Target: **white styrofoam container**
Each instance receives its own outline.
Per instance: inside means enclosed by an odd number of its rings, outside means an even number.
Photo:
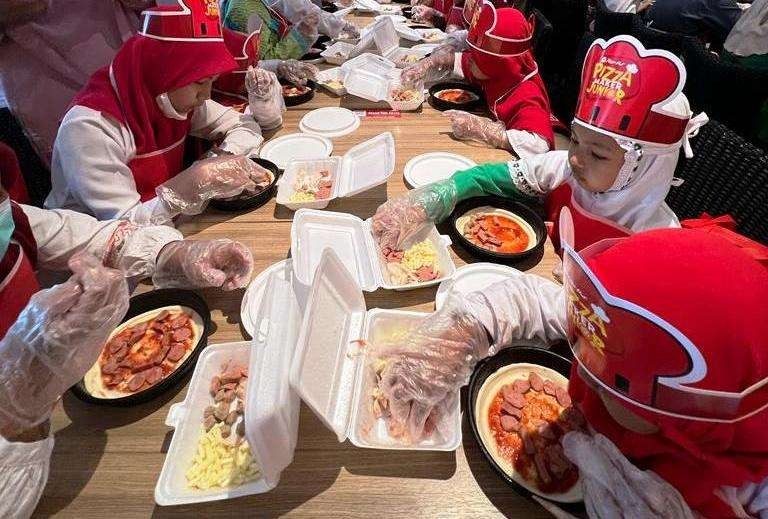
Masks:
[[[337,41],[320,53],[320,54],[325,60],[327,62],[331,64],[340,65],[347,60],[351,52],[355,47],[354,45],[341,41]]]
[[[376,20],[373,24],[361,31],[361,37],[360,42],[349,52],[349,58],[353,58],[368,52],[382,56],[392,49],[397,47],[399,43],[400,37],[396,30],[395,25],[390,18]]]
[[[421,41],[421,35],[414,29],[404,24],[396,24],[395,28],[400,37],[407,40],[412,42],[416,42]]]
[[[324,70],[317,74],[317,83],[324,88],[336,95],[341,96],[345,95],[347,92],[345,87],[337,88],[333,88],[327,84],[328,81],[335,80],[341,82],[343,85],[344,77],[341,67],[335,67],[333,68]]]
[[[290,374],[290,384],[304,401],[330,429],[335,432],[340,443],[348,439],[356,446],[376,449],[453,451],[461,444],[461,415],[458,397],[449,422],[453,425],[445,438],[435,435],[414,445],[404,445],[389,435],[385,421],[374,419],[370,409],[370,391],[376,381],[365,353],[351,347],[354,341],[361,340],[373,345],[394,328],[409,329],[421,322],[427,314],[390,310],[373,309],[367,312],[363,294],[339,257],[332,250],[326,250],[322,255],[309,296]]]
[[[416,29],[416,32],[420,35],[422,40],[426,43],[433,44],[439,44],[444,41],[447,37],[446,33],[440,29],[436,28],[430,28],[428,29]]]
[[[345,264],[359,287],[368,292],[382,288],[390,290],[411,290],[434,285],[452,277],[456,268],[449,251],[450,238],[441,235],[433,225],[424,239],[428,239],[437,247],[440,276],[434,280],[403,285],[397,285],[390,282],[385,263],[380,253],[372,232],[370,219],[365,221],[351,214],[307,209],[300,209],[294,216],[291,232],[291,246],[294,274],[297,280],[304,285],[312,285],[314,279],[325,249],[331,249]]]
[[[290,367],[301,322],[301,314],[289,282],[274,274],[270,278],[259,312],[258,331],[252,342],[240,342],[212,345],[203,350],[199,357],[184,401],[171,406],[165,423],[175,429],[155,490],[155,502],[160,505],[177,505],[227,499],[270,491],[278,484],[282,470],[292,462],[297,439],[300,403],[297,395],[288,385]],[[245,407],[246,435],[253,454],[260,466],[261,478],[230,489],[197,490],[188,487],[185,474],[191,464],[203,430],[203,410],[213,402],[209,392],[210,379],[220,372],[222,364],[230,360],[249,365],[248,387]]]
[[[325,159],[311,160],[293,160],[289,161],[282,176],[278,181],[278,189],[276,202],[293,210],[304,208],[321,209],[327,206],[333,199],[352,196],[384,183],[394,170],[395,160],[395,149],[394,138],[390,132],[386,132],[353,147],[342,157],[333,156]],[[290,197],[295,191],[293,186],[298,173],[302,170],[320,171],[325,170],[330,172],[333,185],[330,196],[325,199],[308,202],[291,202]]]
[[[423,49],[419,49],[415,50],[411,48],[397,47],[385,56],[388,59],[394,63],[396,67],[400,68],[404,68],[411,65],[403,64],[399,63],[399,60],[404,57],[410,55],[417,55],[422,59],[429,53]]]
[[[384,57],[369,53],[365,53],[347,61],[340,66],[345,79],[352,70],[361,70],[384,76],[389,76],[392,71],[396,70],[396,65]]]
[[[363,99],[378,102],[387,99],[390,88],[391,77],[360,69],[353,69],[347,75],[344,83],[348,94],[354,95]]]

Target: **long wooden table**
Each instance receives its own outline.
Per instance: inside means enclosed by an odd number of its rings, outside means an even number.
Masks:
[[[287,515],[298,517],[472,517],[550,517],[540,506],[517,493],[495,474],[483,458],[465,418],[463,428],[463,446],[454,453],[427,453],[362,449],[339,441],[306,406],[302,406],[298,443],[293,463],[284,471],[279,486],[269,493],[239,499],[176,507],[160,507],[154,504],[154,491],[172,432],[164,423],[170,405],[184,399],[188,380],[156,400],[133,408],[107,408],[86,404],[67,393],[51,419],[56,440],[47,487],[34,516],[38,517],[109,518],[269,517]],[[334,140],[334,154],[340,155],[359,142],[389,130],[396,137],[396,170],[387,184],[351,198],[334,201],[327,210],[348,212],[367,219],[385,199],[407,192],[401,172],[408,159],[429,151],[451,151],[480,162],[508,160],[508,153],[452,140],[448,120],[425,103],[420,113],[403,113],[401,117],[364,118],[357,132]],[[274,200],[255,211],[238,214],[210,210],[179,227],[191,239],[233,238],[251,248],[255,259],[255,275],[289,255],[292,212],[275,204]],[[244,291],[227,292],[203,290],[215,324],[209,345],[246,339],[240,325],[240,306]],[[378,291],[365,296],[369,307],[433,311],[436,288],[401,292]],[[328,95],[322,88],[311,102],[290,109],[277,136],[297,132],[299,119],[310,110],[327,106],[344,106],[348,101]],[[550,278],[556,258],[548,242],[543,260],[529,271]],[[466,262],[452,252],[458,267]],[[359,23],[368,23],[371,17],[357,18]]]

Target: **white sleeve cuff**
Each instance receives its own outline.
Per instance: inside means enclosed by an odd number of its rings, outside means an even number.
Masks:
[[[531,197],[540,197],[546,193],[538,187],[537,183],[531,181],[529,169],[527,163],[522,159],[520,160],[510,160],[507,164],[512,182],[519,191]]]
[[[48,477],[51,456],[54,445],[54,436],[50,435],[41,441],[28,443],[20,442],[10,442],[4,438],[0,437],[0,489],[0,517],[26,518],[31,516],[35,509],[45,487]]]
[[[519,158],[526,159],[549,151],[549,145],[541,136],[535,133],[523,130],[511,129],[507,131],[507,138],[513,150]]]
[[[137,278],[142,279],[151,277],[154,273],[157,256],[165,245],[172,242],[183,240],[183,236],[177,229],[162,225],[156,226],[142,227],[134,230],[126,239],[116,260],[117,267],[124,272],[127,278]]]
[[[463,79],[464,75],[462,67],[462,53],[458,52],[454,56],[454,60],[453,75]]]

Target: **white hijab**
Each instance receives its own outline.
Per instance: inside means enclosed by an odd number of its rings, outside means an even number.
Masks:
[[[594,193],[583,188],[572,174],[567,180],[571,186],[576,200],[584,209],[635,231],[640,231],[655,228],[679,227],[679,221],[674,213],[664,201],[674,181],[674,175],[681,145],[687,157],[692,157],[692,152],[688,139],[696,134],[701,126],[709,120],[704,112],[693,118],[688,100],[682,92],[663,108],[665,112],[690,117],[685,136],[680,142],[666,146],[643,142],[632,141],[575,119],[573,123],[612,136],[625,151],[625,161],[612,187],[606,192]]]
[[[768,54],[768,0],[754,0],[753,4],[743,13],[729,34],[724,44],[725,49],[731,53],[743,57]]]

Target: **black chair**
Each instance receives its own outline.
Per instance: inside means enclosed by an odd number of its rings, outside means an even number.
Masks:
[[[703,45],[694,40],[686,40],[683,49],[683,58],[687,72],[687,79],[684,91],[688,97],[692,107],[697,111],[705,111],[712,118],[720,121],[747,139],[758,145],[757,132],[757,115],[768,98],[768,72],[751,69],[723,61],[716,55],[706,50]]]
[[[531,14],[534,18],[533,49],[533,53],[539,67],[542,72],[548,72],[549,64],[550,42],[553,29],[552,25],[542,13],[536,9],[532,9]]]
[[[595,41],[596,37],[589,33],[585,33],[574,48],[574,57],[571,63],[564,68],[564,72],[559,82],[551,85],[547,83],[552,111],[565,125],[569,125],[573,118],[578,100],[580,89],[582,68],[588,50],[591,44]]]
[[[685,181],[681,186],[672,188],[666,200],[680,219],[699,217],[703,211],[713,215],[731,214],[737,222],[739,232],[764,243],[768,242],[768,153],[752,145],[722,123],[711,119],[692,140],[694,157],[686,160],[682,155],[675,175]]]
[[[552,27],[549,40],[547,66],[552,71],[563,71],[573,60],[575,47],[587,29],[587,0],[529,0],[527,7],[529,14],[539,11]]]
[[[599,38],[607,39],[620,34],[631,34],[635,19],[640,19],[635,13],[623,13],[610,11],[603,0],[596,0],[596,7],[593,34]]]
[[[695,39],[689,36],[681,34],[663,31],[647,26],[640,16],[635,16],[632,22],[632,26],[630,34],[638,39],[645,47],[649,49],[653,48],[667,50],[679,56],[683,54],[683,49],[687,42],[694,43]]]

